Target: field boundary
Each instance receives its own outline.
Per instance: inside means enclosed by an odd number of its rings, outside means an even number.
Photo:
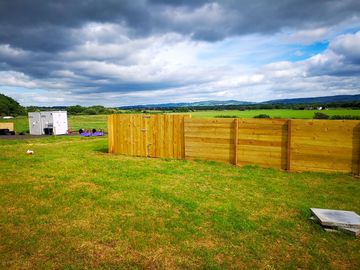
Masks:
[[[112,115],[108,116],[109,144],[109,152],[113,153],[137,156],[211,160],[233,164],[238,166],[245,165],[257,165],[291,171],[314,171],[351,173],[359,175],[360,151],[360,120],[314,120],[292,119],[251,119],[229,118],[225,119],[215,118],[193,118],[189,115],[150,115],[138,114],[136,115]]]

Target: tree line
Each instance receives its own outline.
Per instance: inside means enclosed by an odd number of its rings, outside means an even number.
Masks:
[[[99,105],[87,107],[79,106],[81,105],[69,106],[55,106],[51,107],[35,106],[30,106],[26,107],[22,106],[14,99],[3,94],[0,94],[0,116],[12,116],[27,115],[28,112],[45,111],[52,111],[63,110],[67,111],[69,115],[82,115],[80,114],[86,115],[109,114],[118,113],[120,109],[112,108],[107,108],[103,106]]]
[[[202,110],[212,110],[216,111],[229,110],[238,110],[242,111],[247,110],[257,110],[262,109],[266,110],[277,109],[282,109],[305,110],[313,110],[319,107],[326,108],[333,108],[360,109],[360,101],[350,101],[352,102],[346,101],[348,102],[337,102],[323,103],[301,104],[261,104],[239,105],[232,105],[210,106],[193,106],[185,107],[171,108],[157,107],[151,109],[154,110],[167,110],[177,112],[188,112]]]
[[[14,116],[21,115],[25,115],[29,112],[44,111],[66,110],[69,115],[94,115],[103,114],[126,113],[156,113],[153,111],[162,112],[175,112],[179,113],[184,112],[191,112],[205,110],[212,110],[216,111],[229,110],[238,110],[242,111],[246,110],[269,109],[283,109],[306,110],[310,110],[318,108],[318,107],[335,108],[360,109],[360,101],[335,102],[327,103],[305,104],[264,104],[232,105],[210,106],[200,106],[178,107],[177,108],[171,107],[164,107],[140,108],[128,110],[117,108],[109,108],[99,105],[86,107],[78,105],[70,106],[61,106],[45,107],[35,106],[23,107],[15,100],[5,95],[0,94],[0,116],[10,115]]]

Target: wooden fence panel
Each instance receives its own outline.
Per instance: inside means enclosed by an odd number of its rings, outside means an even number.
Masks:
[[[285,170],[287,167],[287,142],[288,138],[287,129],[287,120],[279,119],[239,119],[238,126],[237,164],[242,165],[255,164],[266,167],[272,167]]]
[[[185,119],[184,123],[185,139],[185,157],[189,159],[201,159],[214,160],[216,161],[233,163],[235,150],[234,143],[235,134],[234,129],[235,124],[234,119]]]
[[[108,115],[108,136],[109,152],[111,153],[124,154],[136,156],[160,157],[167,158],[184,158],[184,132],[183,128],[184,118],[191,117],[188,115],[153,115],[131,114]]]
[[[128,155],[184,159],[199,159],[219,161],[239,165],[254,164],[262,166],[294,171],[352,172],[359,175],[360,149],[360,121],[338,120],[298,120],[268,119],[191,119],[189,115],[122,115],[110,115],[108,119],[109,147],[109,152]]]
[[[360,121],[340,120],[292,120],[291,160],[291,169],[295,171],[314,171],[337,172],[346,172],[359,173],[359,159]]]

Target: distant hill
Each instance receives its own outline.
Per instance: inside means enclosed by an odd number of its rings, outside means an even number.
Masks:
[[[324,103],[341,102],[356,101],[360,101],[360,95],[337,95],[335,96],[314,97],[307,98],[303,98],[285,99],[272,100],[264,102],[261,103],[263,104],[307,104]]]
[[[337,95],[335,96],[314,97],[304,98],[284,99],[272,100],[258,103],[252,102],[232,100],[222,101],[215,101],[213,100],[197,102],[185,103],[175,103],[153,104],[140,105],[126,106],[120,107],[120,109],[154,109],[158,108],[160,109],[167,108],[171,109],[171,108],[194,107],[228,106],[233,105],[246,105],[267,104],[271,105],[272,104],[324,104],[328,103],[339,102],[360,101],[360,95]]]
[[[25,109],[16,101],[10,97],[7,96],[3,94],[0,94],[0,115],[5,116],[14,116],[18,115],[23,114],[25,113]]]
[[[146,109],[165,108],[175,108],[188,107],[217,106],[238,105],[247,105],[256,104],[252,102],[240,101],[232,100],[222,101],[218,101],[210,100],[208,101],[195,102],[185,103],[174,103],[154,104],[139,105],[127,106],[123,106],[119,108],[124,109]]]

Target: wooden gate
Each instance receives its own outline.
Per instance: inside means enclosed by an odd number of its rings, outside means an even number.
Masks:
[[[155,115],[133,114],[117,114],[108,116],[109,150],[110,153],[123,154],[136,156],[157,157],[184,159],[185,155],[184,132],[184,118],[189,118],[191,115]]]

